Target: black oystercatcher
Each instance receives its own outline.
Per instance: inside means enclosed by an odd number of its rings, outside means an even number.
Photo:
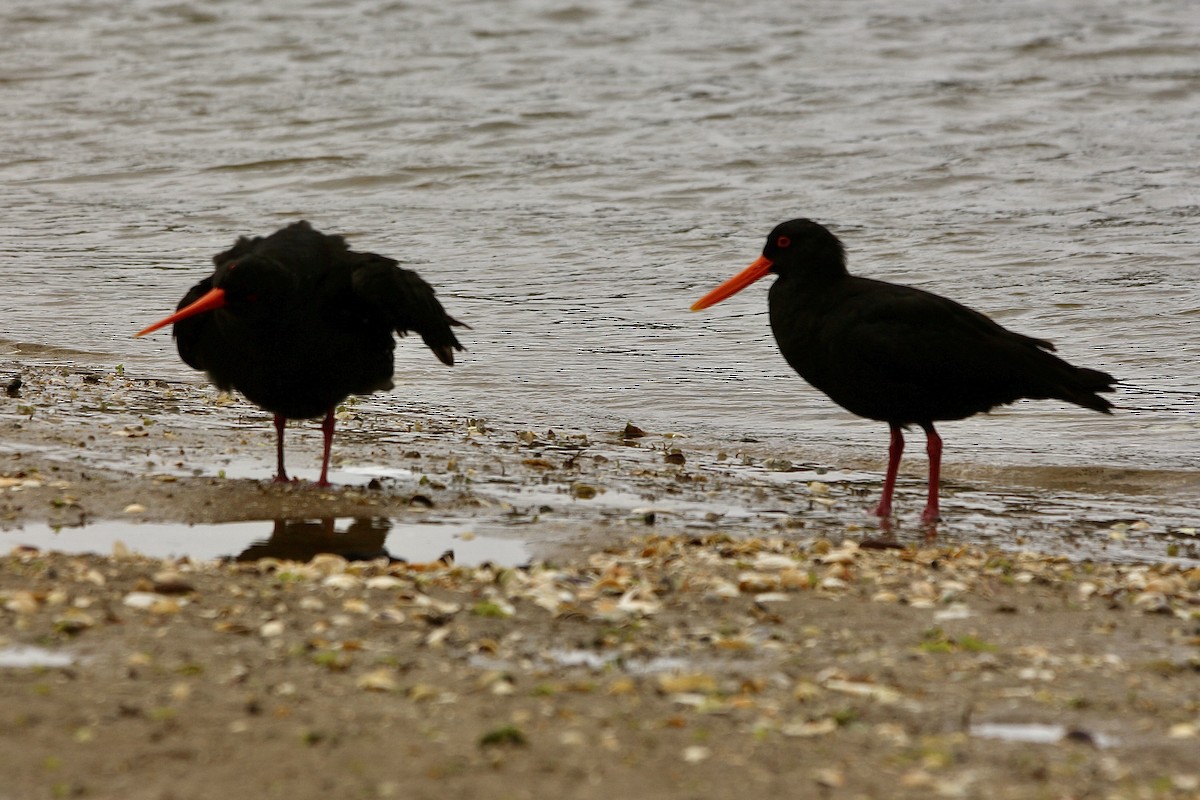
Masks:
[[[273,413],[277,436],[277,481],[286,481],[283,441],[286,420],[323,417],[324,449],[319,485],[326,486],[336,406],[350,395],[392,389],[394,334],[418,333],[442,363],[453,365],[454,351],[463,349],[450,326],[466,326],[449,316],[435,297],[435,291],[414,272],[399,267],[396,261],[376,254],[350,251],[342,237],[322,234],[302,220],[265,237],[240,238],[231,249],[214,256],[215,272],[192,288],[180,302],[177,312],[137,333],[139,337],[172,323],[179,355],[189,366],[206,372],[217,388],[237,390],[252,402]]]
[[[1052,354],[1053,343],[1009,331],[980,313],[945,298],[915,288],[849,275],[841,241],[822,225],[804,218],[782,223],[770,233],[761,258],[696,302],[693,311],[718,303],[771,272],[779,276],[769,291],[770,325],[784,358],[803,378],[853,414],[889,423],[891,434],[888,467],[881,500],[874,513],[885,518],[891,514],[893,490],[904,443],[902,429],[915,423],[926,431],[929,462],[928,500],[922,518],[931,524],[939,518],[938,489],[942,445],[933,422],[965,418],[1023,398],[1062,400],[1108,414],[1113,404],[1096,393],[1113,391],[1115,379],[1105,372],[1074,366]]]

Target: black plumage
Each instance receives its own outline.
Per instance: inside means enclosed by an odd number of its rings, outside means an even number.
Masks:
[[[903,444],[902,429],[916,423],[927,432],[930,461],[929,497],[924,516],[930,522],[939,515],[937,486],[940,470],[941,441],[933,422],[960,419],[1021,399],[1058,399],[1108,414],[1113,405],[1097,393],[1112,391],[1116,380],[1106,372],[1073,366],[1054,354],[1051,342],[1007,330],[984,315],[951,300],[916,288],[849,275],[841,242],[823,226],[805,218],[782,223],[771,232],[761,258],[694,304],[693,311],[712,305],[771,272],[779,276],[769,291],[770,323],[783,357],[803,378],[853,414],[889,423],[892,438],[883,497],[875,513],[890,516],[892,493]]]
[[[363,395],[392,388],[394,334],[418,333],[442,363],[453,365],[454,351],[463,349],[451,326],[465,326],[446,313],[429,284],[388,257],[351,251],[342,237],[318,232],[302,220],[265,237],[239,238],[232,248],[214,257],[215,271],[187,292],[174,314],[136,334],[140,336],[172,323],[179,356],[191,367],[205,371],[215,385],[224,390],[237,390],[252,402],[273,413],[278,434],[278,480],[288,480],[283,461],[283,431],[285,420],[324,417],[325,446],[320,485],[326,485],[335,407],[353,393]]]

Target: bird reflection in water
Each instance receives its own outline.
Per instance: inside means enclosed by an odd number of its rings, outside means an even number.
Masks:
[[[371,560],[385,558],[390,562],[403,561],[388,554],[384,544],[391,527],[390,520],[383,518],[361,518],[352,520],[344,530],[337,530],[334,518],[318,519],[275,519],[269,539],[253,544],[234,558],[235,561],[246,562],[266,558],[303,562],[308,562],[318,554],[335,554],[352,561]]]

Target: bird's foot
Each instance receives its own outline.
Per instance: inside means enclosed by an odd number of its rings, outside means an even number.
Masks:
[[[290,478],[284,473],[280,473],[275,476],[272,481],[274,483],[295,483],[299,480],[295,478]]]
[[[925,506],[925,512],[920,515],[920,520],[925,526],[925,542],[931,542],[937,539],[937,521],[943,517],[937,511],[937,506]]]

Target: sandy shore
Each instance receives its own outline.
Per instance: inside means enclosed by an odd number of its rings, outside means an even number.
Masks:
[[[900,488],[906,514],[887,532],[861,514],[879,480],[866,464],[835,469],[796,462],[753,443],[700,442],[663,432],[540,430],[412,413],[401,423],[360,402],[344,409],[336,451],[342,486],[272,485],[272,431],[261,413],[204,389],[79,370],[24,369],[24,384],[0,416],[0,543],[19,546],[21,531],[50,524],[69,542],[74,527],[101,520],[195,524],[198,538],[213,524],[237,520],[359,519],[353,552],[385,541],[387,528],[364,521],[469,523],[483,534],[521,539],[533,557],[520,564],[400,563],[386,547],[367,561],[314,552],[339,549],[316,522],[294,536],[281,524],[278,548],[230,551],[226,561],[148,558],[109,546],[101,556],[18,548],[0,560],[0,797],[735,797],[749,793],[784,797],[1200,797],[1200,584],[1186,474],[1153,481],[1110,471],[1126,492],[1093,496],[1065,472],[1054,489],[994,485],[966,470],[951,476],[946,512],[960,514],[933,536],[912,522],[920,508],[919,464]],[[314,474],[320,434],[310,426],[289,431],[289,467],[306,478]]]

